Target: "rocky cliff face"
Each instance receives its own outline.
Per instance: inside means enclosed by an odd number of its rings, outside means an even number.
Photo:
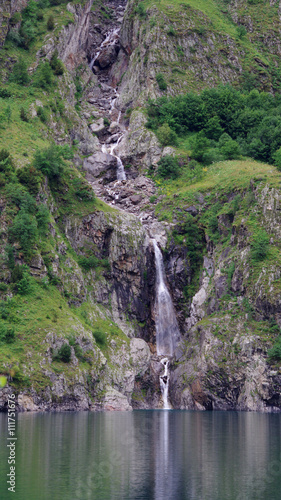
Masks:
[[[19,410],[72,409],[121,409],[162,407],[159,377],[163,368],[156,353],[154,314],[155,288],[155,264],[151,238],[155,238],[162,250],[169,289],[176,309],[182,340],[171,363],[170,400],[175,408],[280,411],[280,365],[269,362],[267,353],[281,325],[279,245],[280,227],[280,191],[264,178],[253,178],[248,186],[197,192],[177,206],[177,193],[164,209],[172,211],[172,218],[166,223],[155,202],[164,202],[168,194],[146,177],[147,169],[167,154],[174,154],[173,148],[162,148],[154,134],[145,127],[146,117],[142,107],[148,98],[241,80],[247,58],[253,59],[253,54],[223,19],[222,29],[215,29],[207,12],[201,12],[185,4],[181,12],[150,5],[145,13],[134,2],[109,2],[103,6],[95,6],[91,0],[81,5],[69,3],[66,10],[75,20],[57,32],[48,34],[37,54],[30,73],[45,59],[50,60],[56,48],[67,69],[58,81],[58,92],[65,104],[66,125],[58,122],[52,113],[48,133],[59,144],[77,145],[74,160],[75,165],[81,168],[99,198],[107,202],[87,203],[72,191],[75,202],[69,200],[70,184],[50,186],[45,179],[36,200],[44,203],[51,212],[50,239],[44,250],[37,249],[29,264],[30,273],[39,283],[31,309],[20,298],[11,303],[10,313],[18,326],[20,358],[5,349],[0,370],[9,376],[9,385],[1,392],[0,407],[5,410],[8,392],[17,391]],[[12,273],[8,266],[5,247],[8,242],[9,208],[4,194],[1,200],[1,220],[4,229],[1,246],[2,271],[1,278],[10,289],[0,291],[4,303],[13,298]],[[253,239],[257,223],[270,237],[269,259],[256,265],[252,258]],[[231,2],[226,9],[237,25],[244,24],[256,41],[258,34],[245,14],[243,2]],[[198,236],[201,254],[193,264],[185,227],[187,215]],[[204,217],[213,206],[219,206],[215,215],[216,235],[209,234]],[[57,360],[57,354],[65,343],[70,347],[71,355],[68,364]],[[116,182],[117,158],[123,161],[126,179]],[[167,93],[159,89],[155,75],[162,72],[165,76]],[[77,185],[85,180],[74,170],[69,176]],[[51,302],[46,283],[51,278],[55,298]],[[264,59],[255,53],[256,65],[264,68]],[[264,85],[271,85],[271,75],[265,70]],[[25,263],[21,251],[16,264]],[[25,319],[35,327],[27,331]],[[111,32],[113,39],[103,45]],[[24,7],[18,3],[13,9]],[[92,72],[87,65],[92,61]]]

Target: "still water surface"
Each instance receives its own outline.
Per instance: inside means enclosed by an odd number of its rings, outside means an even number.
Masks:
[[[221,412],[155,411],[135,411],[126,413],[101,413],[19,414],[17,422],[16,469],[16,493],[9,493],[5,484],[7,471],[7,416],[0,413],[0,499],[31,500],[217,500],[281,500],[281,415],[268,415],[251,413]]]

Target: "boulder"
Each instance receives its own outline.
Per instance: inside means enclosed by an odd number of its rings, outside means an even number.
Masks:
[[[111,155],[107,154],[108,153],[97,152],[84,160],[83,169],[86,170],[86,178],[91,181],[97,179],[95,178],[103,177],[104,182],[107,183],[116,180],[116,171],[117,169],[116,158]]]
[[[115,62],[116,59],[119,51],[119,47],[116,45],[110,45],[101,50],[101,51],[95,62],[101,69],[104,69],[108,67]]]

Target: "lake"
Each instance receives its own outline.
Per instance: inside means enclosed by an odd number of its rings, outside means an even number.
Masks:
[[[281,500],[281,415],[235,412],[207,412],[143,410],[130,412],[72,413],[22,413],[17,416],[16,467],[16,493],[7,492],[8,454],[7,414],[0,414],[0,496],[1,500],[13,498],[17,500],[150,500]]]

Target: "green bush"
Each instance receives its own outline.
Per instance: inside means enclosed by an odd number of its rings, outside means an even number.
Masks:
[[[20,117],[22,121],[27,122],[29,121],[27,113],[23,107],[21,107],[20,113]]]
[[[268,355],[268,356],[271,361],[276,360],[280,361],[281,359],[281,337],[279,337],[276,342],[270,350],[269,348]]]
[[[13,222],[8,231],[9,237],[11,241],[15,241],[19,243],[23,252],[26,257],[30,257],[38,240],[38,235],[37,222],[34,216],[28,213],[21,209],[14,219]]]
[[[61,361],[65,363],[69,363],[71,359],[71,347],[68,345],[70,344],[64,343],[60,348],[55,354],[53,357],[53,361]]]
[[[11,343],[15,341],[15,333],[13,328],[12,327],[8,327],[2,322],[0,322],[0,343]]]
[[[0,98],[4,99],[9,98],[13,95],[11,93],[8,89],[2,88],[0,87]]]
[[[160,90],[164,91],[167,90],[167,84],[164,77],[162,73],[158,73],[156,76],[156,80],[158,84]]]
[[[16,174],[19,181],[22,184],[28,189],[30,193],[35,195],[38,193],[42,180],[42,175],[34,166],[30,165],[17,169]]]
[[[178,141],[176,133],[171,129],[167,123],[164,123],[163,125],[159,127],[156,133],[158,139],[162,146],[172,145],[173,146],[177,146]]]
[[[8,289],[8,285],[6,283],[0,282],[0,291],[6,291]]]
[[[91,270],[90,269],[98,267],[101,263],[102,259],[99,259],[93,255],[94,256],[88,257],[86,257],[82,256],[78,258],[78,264],[82,267],[87,271]]]
[[[19,12],[15,12],[11,17],[9,21],[9,23],[11,26],[15,26],[17,24],[21,21],[21,13]]]
[[[24,187],[19,184],[11,184],[6,185],[6,196],[10,203],[14,204],[23,211],[31,214],[35,214],[36,210],[36,200]]]
[[[141,4],[141,0],[136,7],[135,10],[136,13],[139,17],[144,18],[146,17],[146,10],[143,4],[142,2]]]
[[[63,161],[61,157],[62,155],[60,148],[54,144],[45,149],[36,152],[34,158],[34,167],[45,175],[50,179],[57,179],[62,175],[63,171]]]
[[[55,75],[60,76],[58,75],[63,75],[64,71],[64,67],[62,61],[58,59],[58,52],[59,51],[55,50],[50,60],[50,65],[53,70]]]
[[[261,261],[265,260],[266,257],[268,252],[269,246],[269,237],[265,231],[261,230],[260,230],[254,237],[253,241],[251,245],[251,256],[254,261]]]
[[[45,107],[41,107],[41,105],[37,110],[37,115],[43,123],[46,123],[48,120],[48,113]]]
[[[94,337],[97,343],[100,347],[105,347],[107,343],[107,337],[105,332],[99,329],[94,329],[92,333],[93,333],[93,337]]]
[[[39,234],[44,236],[48,233],[49,227],[50,217],[50,213],[46,205],[42,204],[40,204],[37,211],[36,216],[38,227]]]
[[[53,30],[55,26],[54,17],[53,15],[50,15],[47,21],[47,28],[50,32],[51,31]]]
[[[27,65],[23,58],[19,58],[18,62],[14,64],[13,70],[9,78],[10,81],[13,82],[17,83],[20,85],[25,85],[29,83],[30,79],[30,77],[27,70]]]
[[[54,78],[53,74],[52,69],[49,62],[47,61],[45,62],[40,64],[37,69],[34,76],[33,85],[36,87],[44,89],[42,90],[47,90],[54,85]]]
[[[179,175],[180,171],[179,162],[177,158],[173,156],[168,155],[164,157],[158,162],[158,165],[157,172],[160,177],[167,179],[176,179]]]

